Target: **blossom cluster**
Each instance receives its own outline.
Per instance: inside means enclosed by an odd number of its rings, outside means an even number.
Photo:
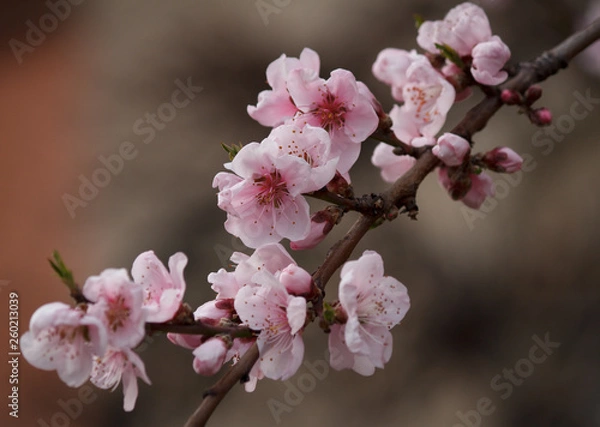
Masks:
[[[246,246],[254,248],[264,244],[279,242],[283,238],[303,242],[318,225],[311,223],[309,205],[303,195],[324,188],[338,173],[350,182],[349,171],[359,156],[362,142],[374,132],[379,122],[376,99],[362,82],[357,81],[350,71],[339,69],[332,71],[328,80],[319,77],[320,60],[318,54],[306,47],[297,59],[283,55],[267,67],[267,81],[271,89],[259,93],[257,106],[248,106],[249,115],[263,125],[274,128],[263,141],[246,144],[225,167],[231,171],[218,173],[213,180],[213,187],[219,187],[218,206],[227,212],[226,230],[241,239]]]
[[[493,152],[503,151],[504,155],[496,158],[496,163],[470,164],[470,142],[458,135],[445,133],[436,139],[445,122],[447,113],[455,102],[465,99],[471,94],[471,84],[496,85],[505,81],[509,74],[502,69],[510,57],[510,51],[498,35],[493,35],[487,16],[479,6],[466,2],[451,9],[443,20],[422,22],[416,41],[426,54],[392,48],[384,49],[379,54],[372,68],[373,73],[377,79],[391,86],[393,99],[403,104],[394,106],[388,115],[393,122],[392,129],[399,140],[414,147],[433,146],[432,151],[444,164],[437,170],[440,183],[455,199],[459,199],[469,207],[479,208],[487,196],[494,196],[492,178],[481,170],[481,166],[503,172],[514,172],[520,169],[522,159],[512,150],[506,147],[498,148]],[[416,162],[415,158],[407,155],[395,156],[393,147],[381,142],[375,149],[371,162],[380,168],[382,178],[387,182],[394,182],[408,171]],[[429,60],[433,55],[442,55],[443,62]],[[508,161],[514,166],[508,168],[502,166]]]
[[[125,269],[108,269],[87,279],[82,290],[86,301],[74,307],[58,302],[43,305],[32,315],[29,331],[22,336],[21,351],[30,364],[42,370],[56,370],[61,380],[71,387],[79,387],[89,379],[98,388],[115,389],[123,381],[124,410],[133,410],[138,394],[137,377],[150,384],[143,361],[134,350],[144,337],[146,323],[169,323],[179,312],[186,285],[182,273],[188,259],[180,252],[169,258],[169,272],[151,250],[136,257],[131,271],[132,281]],[[206,335],[168,333],[167,338],[175,344],[193,351],[193,370],[202,375],[214,375],[228,362],[237,363],[255,342],[258,346],[260,358],[249,373],[245,388],[253,392],[259,379],[285,380],[294,375],[302,363],[304,354],[303,331],[314,315],[310,306],[315,289],[311,275],[297,264],[281,244],[274,243],[258,247],[251,256],[236,251],[230,259],[235,266],[234,271],[221,270],[208,274],[208,280],[216,294],[215,299],[204,303],[194,311],[193,316],[198,323],[212,326],[247,327],[252,333],[238,337],[227,333]],[[403,319],[410,306],[406,287],[395,279],[384,275],[382,258],[374,251],[367,251],[357,260],[346,263],[341,273],[339,300],[328,305],[331,331],[329,342],[332,368],[339,370],[349,368],[363,375],[371,375],[389,361],[392,351],[392,337],[389,330]]]
[[[187,257],[180,252],[169,258],[169,272],[151,250],[139,255],[134,262],[131,270],[132,280],[125,269],[107,269],[97,276],[87,278],[82,290],[86,302],[73,307],[61,302],[48,303],[39,308],[32,316],[29,330],[21,338],[21,348],[23,355],[30,364],[42,370],[56,370],[61,380],[71,387],[79,387],[88,380],[101,389],[115,388],[123,381],[124,409],[130,412],[134,407],[138,394],[137,377],[150,384],[143,361],[133,350],[145,338],[145,322],[166,322],[175,316],[180,306],[186,286],[183,276],[183,270],[187,263]]]
[[[298,266],[282,245],[275,243],[259,247],[249,256],[235,251],[230,260],[236,265],[234,271],[221,270],[209,274],[208,279],[217,295],[215,299],[200,306],[194,313],[195,319],[211,325],[244,325],[255,331],[255,336],[232,339],[228,336],[197,336],[169,333],[168,337],[173,343],[192,350],[194,356],[193,367],[198,374],[211,375],[217,373],[222,366],[230,361],[237,362],[255,341],[258,346],[260,357],[250,372],[245,387],[247,391],[253,391],[258,380],[264,377],[276,380],[286,380],[295,374],[303,361],[304,349],[302,334],[309,320],[311,298],[314,294],[314,285],[310,274]],[[334,369],[351,369],[363,375],[371,375],[389,361],[392,353],[392,336],[389,330],[403,319],[410,306],[406,287],[395,279],[384,275],[382,257],[374,251],[366,251],[358,260],[347,262],[341,272],[339,299],[330,305],[331,333],[329,337],[330,363]]]

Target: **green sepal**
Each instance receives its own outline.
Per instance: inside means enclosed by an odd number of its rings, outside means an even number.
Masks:
[[[323,304],[323,317],[326,322],[330,325],[334,324],[335,322],[335,318],[336,316],[335,311],[329,303],[325,302]]]
[[[416,13],[412,15],[415,22],[415,26],[417,30],[418,30],[425,20],[423,16],[419,14]]]
[[[446,44],[441,44],[435,43],[435,47],[436,46],[440,52],[440,54],[463,70],[465,65],[460,56],[455,50]]]
[[[229,159],[231,161],[233,160],[238,153],[243,147],[243,146],[240,142],[239,146],[235,144],[231,144],[231,146],[229,146],[223,143],[221,143],[222,148],[228,153]]]

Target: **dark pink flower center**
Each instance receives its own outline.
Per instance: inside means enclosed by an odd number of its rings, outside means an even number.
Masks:
[[[256,197],[260,205],[272,205],[276,208],[280,207],[282,203],[282,199],[288,192],[286,183],[279,172],[275,171],[255,179],[253,185],[258,186],[259,187],[259,191]]]
[[[312,112],[320,121],[322,127],[328,131],[335,129],[340,129],[344,126],[345,120],[345,115],[347,111],[344,102],[341,101],[335,96],[328,91],[322,94],[323,98],[320,104]]]
[[[130,308],[126,305],[124,297],[120,295],[117,298],[109,300],[108,307],[106,313],[106,317],[108,321],[110,328],[114,331],[123,326],[128,318],[130,314]]]

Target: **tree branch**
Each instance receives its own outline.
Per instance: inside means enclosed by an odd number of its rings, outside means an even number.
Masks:
[[[400,140],[395,134],[392,129],[392,121],[388,115],[384,117],[380,118],[379,124],[377,128],[369,137],[386,143],[397,148],[395,150],[396,155],[409,155],[418,159],[424,152],[426,147],[414,147]]]
[[[220,335],[227,335],[233,338],[250,338],[256,333],[246,326],[219,326],[207,324],[197,320],[194,324],[163,323],[146,323],[147,332],[154,332],[158,331],[165,332],[170,332],[182,334],[199,335],[211,336]]]
[[[319,298],[322,302],[325,286],[334,273],[348,259],[360,240],[377,221],[384,217],[389,210],[407,204],[407,200],[412,200],[424,178],[438,166],[439,161],[428,148],[421,153],[415,153],[409,145],[391,137],[389,133],[382,131],[381,127],[371,136],[406,150],[405,154],[418,155],[418,159],[415,165],[392,185],[382,196],[385,206],[382,211],[369,214],[362,214],[343,238],[332,246],[322,264],[313,275],[313,279],[322,293]],[[521,63],[515,76],[499,88],[523,91],[533,84],[544,80],[566,67],[572,58],[600,37],[600,18],[586,28],[571,36],[551,50],[544,53],[532,62]],[[218,404],[235,383],[246,376],[258,358],[258,349],[256,344],[209,391],[200,406],[188,421],[184,427],[203,427]],[[451,132],[470,140],[473,135],[483,129],[491,117],[500,109],[503,104],[499,96],[500,91],[495,91],[470,110],[461,122],[457,124]]]
[[[228,372],[212,387],[204,393],[203,399],[200,405],[188,420],[184,427],[199,427],[204,426],[218,405],[233,386],[247,376],[259,357],[258,345],[255,343],[243,356],[236,365],[232,366]]]

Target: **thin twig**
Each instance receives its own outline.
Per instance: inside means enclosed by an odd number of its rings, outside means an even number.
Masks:
[[[409,156],[418,157],[420,153],[418,148],[414,147],[403,142],[399,140],[391,129],[392,128],[385,128],[379,127],[369,136],[372,138],[386,143],[397,148],[398,154],[411,155]]]
[[[184,427],[195,427],[204,426],[220,402],[235,384],[241,381],[241,379],[247,376],[259,357],[259,351],[256,342],[243,356],[236,365],[232,366],[228,372],[212,387],[204,393],[203,399],[200,405],[188,420]]]
[[[223,335],[227,335],[233,338],[250,338],[256,333],[246,326],[219,326],[207,324],[197,320],[194,324],[153,323],[146,323],[146,327],[149,332],[157,332],[155,331],[178,333],[178,334],[201,335],[208,336]]]

